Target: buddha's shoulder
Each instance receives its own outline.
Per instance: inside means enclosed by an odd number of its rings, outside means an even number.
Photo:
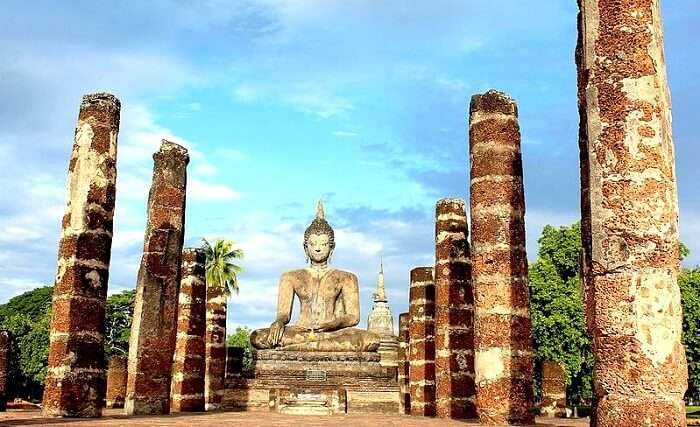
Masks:
[[[338,278],[346,280],[352,280],[357,281],[357,276],[353,273],[351,272],[338,269],[334,269],[331,274]]]
[[[303,268],[299,269],[291,270],[282,273],[281,278],[283,280],[291,280],[303,278],[307,276],[308,272]]]

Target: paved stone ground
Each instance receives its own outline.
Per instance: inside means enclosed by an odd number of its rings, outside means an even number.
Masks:
[[[403,416],[399,415],[393,416],[357,414],[331,417],[282,415],[266,412],[225,412],[190,414],[185,415],[128,417],[123,414],[123,410],[105,410],[105,416],[100,419],[52,419],[42,418],[39,411],[25,411],[11,410],[0,414],[0,426],[130,426],[204,426],[208,427],[225,426],[247,427],[268,426],[272,427],[285,426],[299,427],[303,426],[372,427],[380,426],[385,427],[412,427],[429,426],[452,427],[478,425],[477,421],[459,421]],[[538,420],[538,426],[547,427],[579,427],[588,426],[588,420]]]

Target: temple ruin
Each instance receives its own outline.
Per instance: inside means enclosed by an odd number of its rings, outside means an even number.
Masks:
[[[122,355],[113,355],[109,361],[107,375],[106,408],[123,408],[125,400],[127,380],[128,375],[127,368],[128,358]]]
[[[659,0],[639,2],[604,0],[579,0],[579,36],[576,54],[579,92],[582,229],[583,243],[583,272],[587,321],[592,339],[594,362],[594,395],[592,425],[638,425],[685,426],[685,410],[683,397],[687,387],[687,368],[684,348],[681,343],[682,315],[677,279],[679,270],[678,207],[674,152],[671,130],[671,107],[664,59],[662,23]]]
[[[471,163],[470,186],[472,233],[472,282],[474,290],[475,372],[477,409],[478,417],[483,424],[533,424],[533,358],[529,312],[528,278],[525,239],[523,175],[517,107],[515,101],[501,92],[490,91],[472,98],[469,117],[469,150]]]
[[[474,329],[473,292],[471,284],[470,250],[468,239],[468,228],[464,199],[441,199],[436,206],[435,237],[435,355],[436,411],[437,416],[451,418],[471,418],[476,417],[474,373]]]
[[[125,405],[127,415],[167,414],[170,410],[171,374],[177,324],[176,320],[181,269],[181,259],[184,235],[186,180],[186,168],[189,161],[187,150],[178,144],[163,140],[159,150],[153,155],[154,161],[153,180],[148,201],[148,220],[141,263],[138,276],[133,319],[129,347],[127,395]]]
[[[204,410],[204,396],[205,348],[204,338],[205,328],[205,304],[206,294],[205,267],[206,257],[204,251],[199,248],[185,248],[182,253],[182,262],[177,324],[177,334],[175,352],[173,359],[173,371],[171,397],[171,412],[195,412]]]
[[[431,416],[436,415],[435,398],[435,288],[432,267],[418,267],[411,270],[410,274],[409,307],[410,318],[409,323],[409,366],[410,402],[410,415]]]
[[[58,266],[54,284],[48,362],[43,399],[43,412],[45,416],[100,417],[104,404],[106,381],[104,354],[105,309],[111,250],[116,187],[116,159],[121,103],[111,94],[99,93],[84,96],[81,103],[68,172],[68,200],[62,223],[62,229],[58,253]]]

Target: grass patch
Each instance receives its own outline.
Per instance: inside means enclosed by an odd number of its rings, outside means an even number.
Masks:
[[[695,419],[700,419],[700,406],[686,406],[686,413],[688,418]]]

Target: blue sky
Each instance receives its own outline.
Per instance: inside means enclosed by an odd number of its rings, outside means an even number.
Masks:
[[[81,94],[106,90],[119,96],[123,105],[118,154],[118,195],[109,292],[133,288],[142,248],[153,154],[162,137],[181,142],[191,150],[186,223],[186,244],[197,245],[202,236],[234,239],[245,251],[240,295],[231,299],[228,325],[262,326],[273,321],[278,277],[283,271],[303,265],[302,234],[313,215],[317,198],[325,198],[327,218],[336,230],[337,247],[332,264],[359,274],[363,303],[362,317],[366,319],[381,255],[384,259],[388,293],[395,315],[406,310],[409,268],[433,263],[433,204],[442,197],[467,197],[467,113],[470,95],[494,88],[510,93],[519,103],[523,145],[529,258],[536,257],[537,239],[544,224],[568,225],[579,217],[576,87],[574,60],[577,2],[557,0],[523,1],[373,1],[214,0],[199,2],[172,1],[124,2],[110,9],[97,2],[35,2],[30,10],[23,1],[4,1],[0,7],[0,176],[0,303],[28,289],[53,282],[60,222],[65,203],[66,171]],[[688,264],[700,264],[700,195],[694,188],[700,177],[696,163],[700,149],[696,143],[698,80],[700,3],[695,0],[663,1],[668,69],[673,100],[682,239],[692,249]]]

